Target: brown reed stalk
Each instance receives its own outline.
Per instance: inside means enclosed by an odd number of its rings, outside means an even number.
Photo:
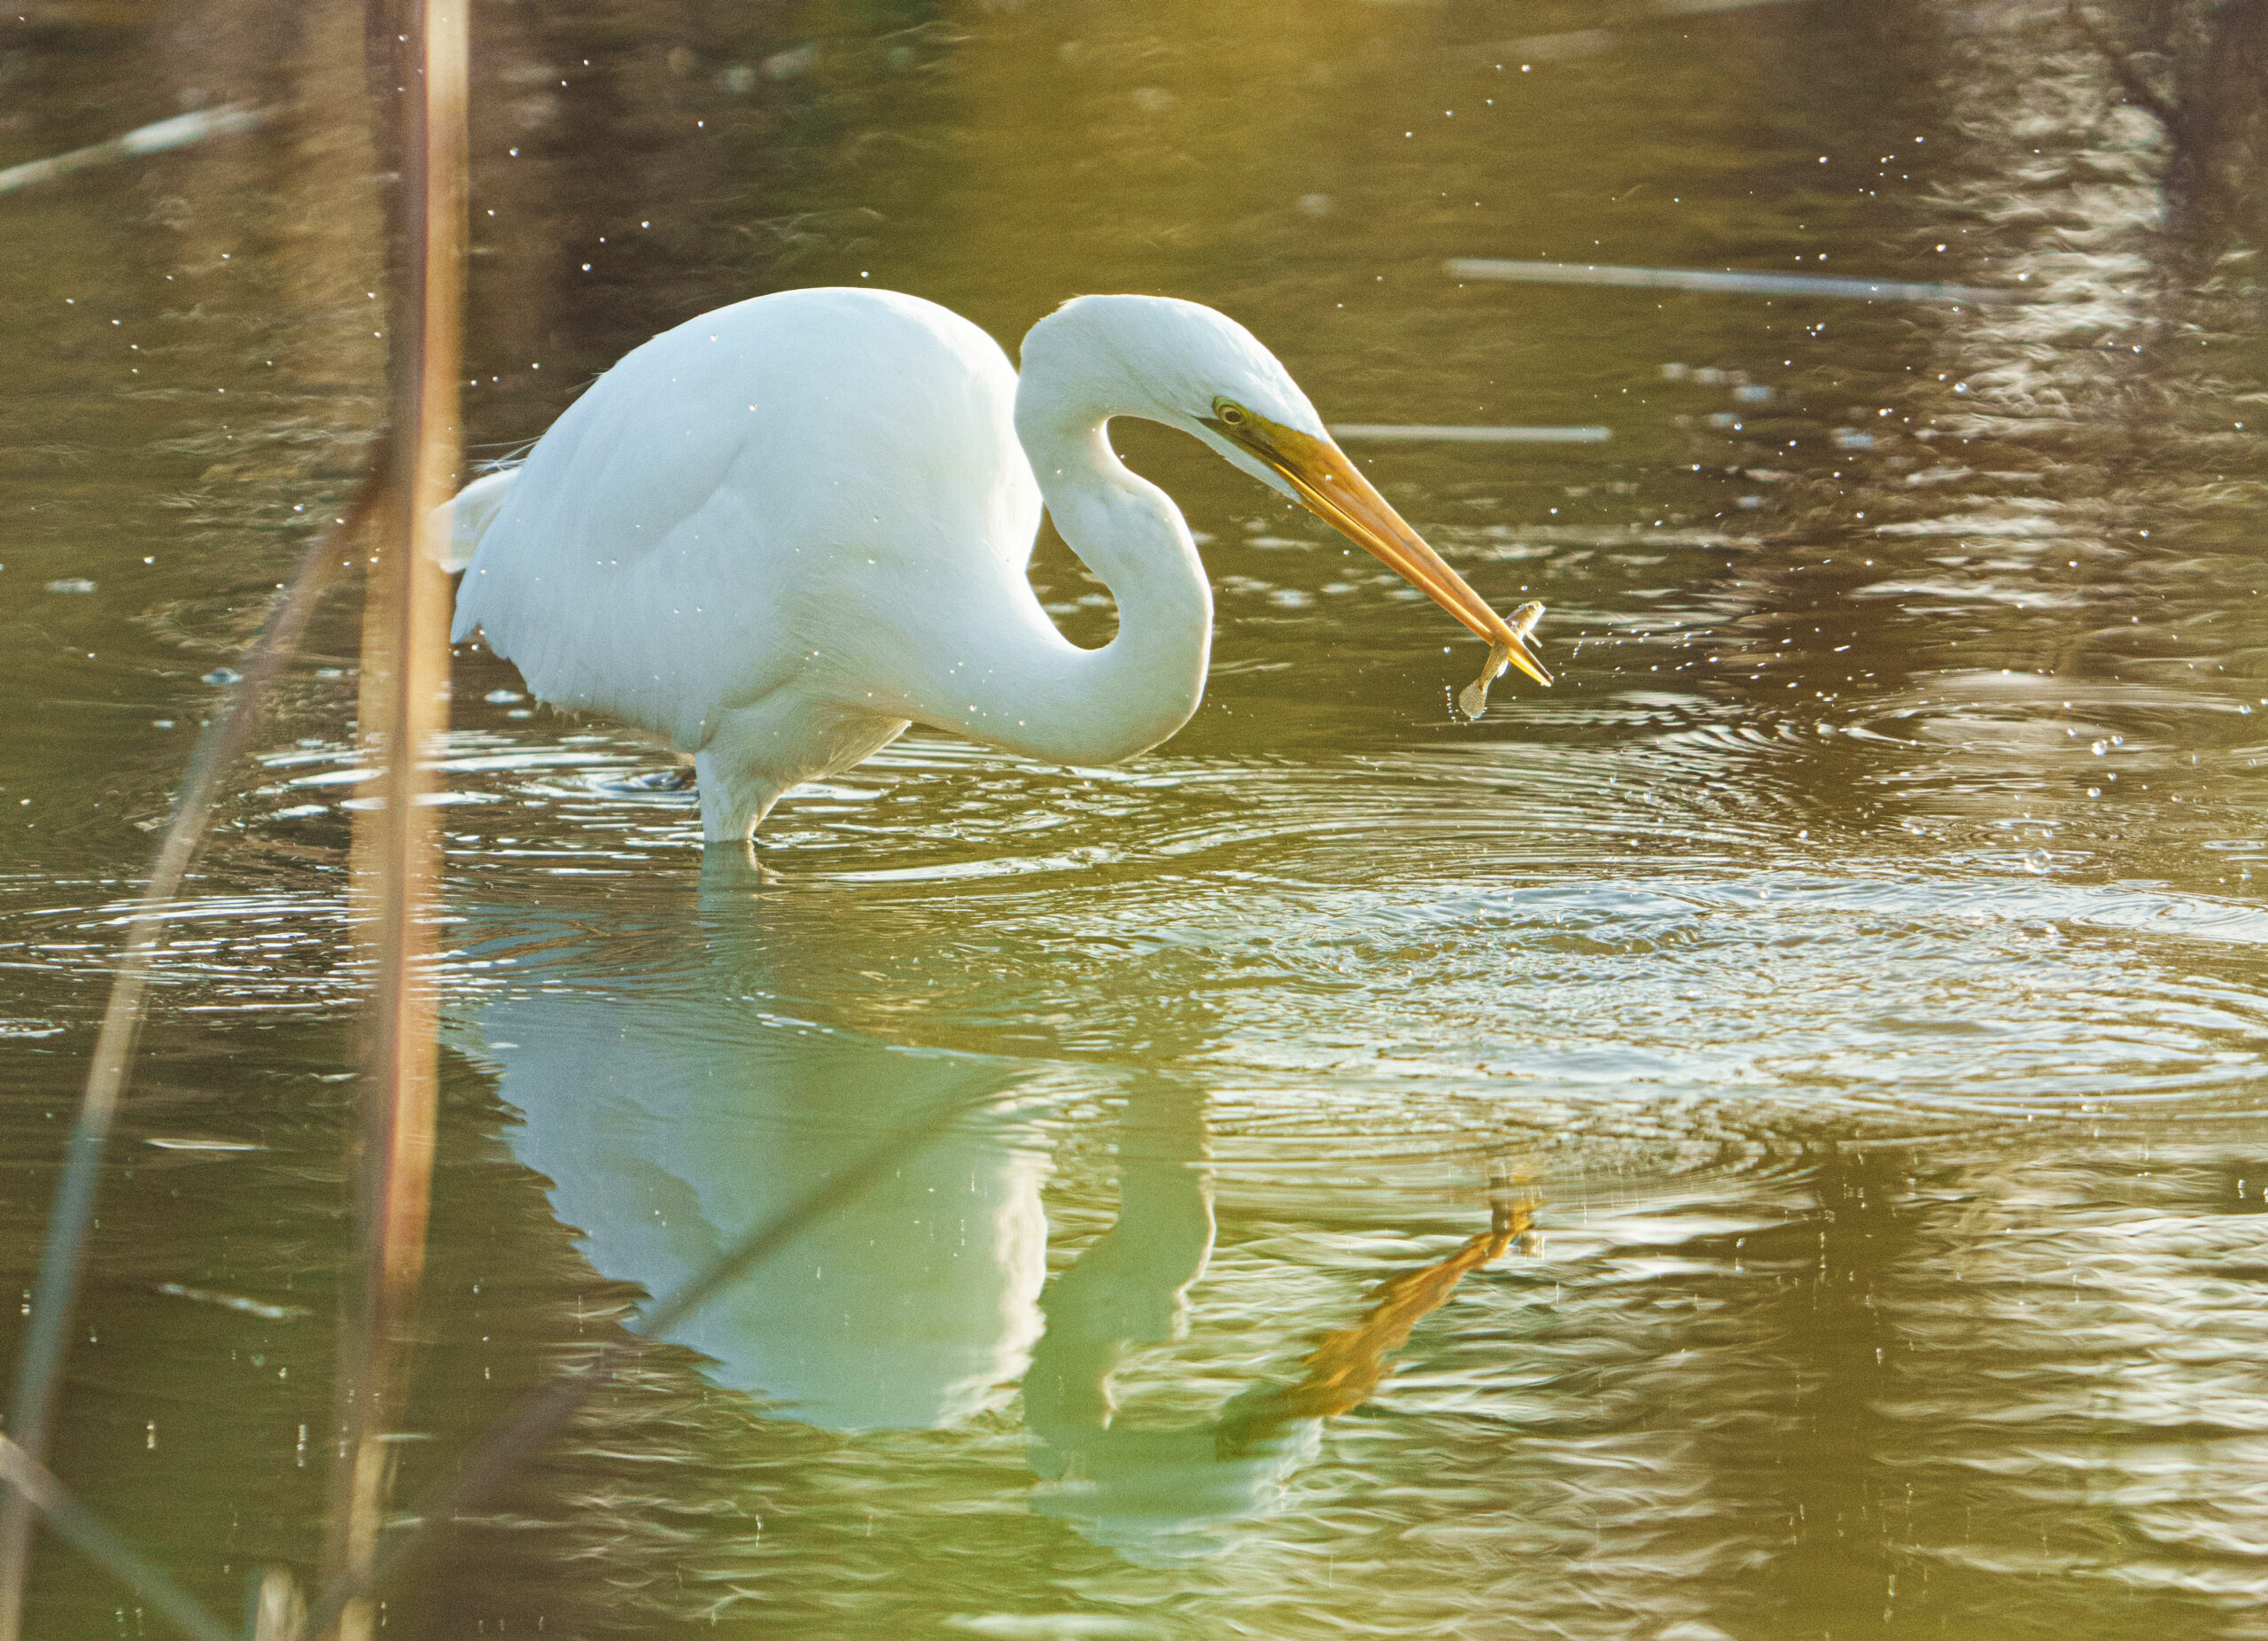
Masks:
[[[366,1587],[391,1484],[392,1443],[406,1396],[412,1320],[423,1266],[437,1102],[433,905],[441,867],[425,757],[447,727],[448,590],[430,537],[456,481],[461,444],[458,393],[466,184],[468,52],[467,0],[372,0],[370,39],[402,43],[400,255],[389,365],[396,482],[366,592],[359,734],[368,755],[384,760],[372,805],[356,812],[351,893],[373,991],[361,1085],[362,1118],[355,1163],[359,1293],[343,1314],[337,1404],[338,1443],[325,1558],[327,1575]],[[377,1627],[374,1601],[357,1596],[315,1633],[368,1641]]]
[[[201,736],[151,866],[147,884],[131,911],[50,1215],[8,1419],[12,1447],[34,1467],[43,1466],[68,1341],[70,1320],[106,1145],[129,1077],[133,1054],[146,1012],[151,973],[168,914],[206,836],[226,774],[251,741],[274,681],[298,645],[348,545],[369,525],[387,482],[383,454],[366,472],[347,510],[307,548],[243,661],[243,675],[226,712],[212,719]],[[19,1641],[35,1507],[20,1487],[11,1486],[0,1505],[0,1641]]]

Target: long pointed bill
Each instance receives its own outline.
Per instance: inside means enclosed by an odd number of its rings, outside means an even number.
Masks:
[[[1331,439],[1301,432],[1244,410],[1239,422],[1208,421],[1208,425],[1253,455],[1285,479],[1313,512],[1408,579],[1531,678],[1549,687],[1553,678],[1524,642],[1526,633],[1507,623],[1399,516]]]

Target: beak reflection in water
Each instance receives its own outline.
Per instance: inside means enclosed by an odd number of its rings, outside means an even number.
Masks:
[[[663,1297],[695,1279],[726,1250],[886,1139],[955,1107],[970,1111],[672,1330],[669,1340],[702,1353],[711,1382],[750,1396],[764,1413],[840,1432],[953,1428],[1003,1410],[1021,1388],[1037,1508],[1138,1565],[1184,1563],[1225,1548],[1220,1528],[1278,1505],[1285,1482],[1313,1451],[1317,1423],[1368,1400],[1411,1326],[1525,1228],[1525,1211],[1500,1202],[1491,1227],[1450,1256],[1375,1287],[1359,1320],[1314,1345],[1289,1329],[1278,1346],[1299,1376],[1249,1387],[1206,1423],[1165,1427],[1117,1410],[1112,1378],[1130,1349],[1180,1335],[1187,1292],[1206,1272],[1215,1233],[1202,1094],[1154,1075],[1109,1089],[1064,1086],[1059,1065],[895,1046],[759,1013],[750,996],[773,989],[747,920],[710,920],[672,938],[708,951],[701,985],[651,978],[651,929],[627,934],[638,951],[610,953],[599,923],[530,912],[509,922],[475,914],[476,953],[517,977],[459,1033],[466,1050],[501,1068],[501,1096],[523,1118],[505,1137],[519,1161],[550,1179],[550,1207],[600,1275]],[[1117,1218],[1046,1290],[1045,1130],[1067,1098],[1122,1093]],[[563,963],[576,984],[548,985]]]

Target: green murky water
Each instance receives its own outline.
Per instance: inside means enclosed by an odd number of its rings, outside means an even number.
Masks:
[[[775,813],[765,885],[702,881],[694,807],[636,740],[524,702],[509,665],[462,654],[447,769],[451,928],[441,1163],[404,1497],[535,1384],[879,1138],[959,1108],[953,1129],[664,1341],[656,1341],[387,1623],[436,1636],[1842,1637],[2268,1634],[2268,1307],[2263,1307],[2265,735],[2258,79],[2228,70],[2262,7],[2104,9],[2114,39],[2172,17],[2171,49],[2133,69],[2185,111],[2168,131],[2054,5],[1316,4],[629,4],[479,10],[469,437],[487,455],[523,445],[622,349],[705,307],[788,284],[871,281],[943,300],[1009,341],[1068,293],[1130,288],[1214,301],[1262,336],[1334,421],[1607,425],[1601,445],[1358,447],[1384,492],[1499,607],[1541,595],[1556,692],[1506,685],[1477,726],[1449,710],[1481,653],[1433,607],[1191,444],[1136,426],[1120,442],[1189,512],[1222,595],[1215,679],[1197,720],[1131,766],[1039,768],[922,734]],[[0,1249],[26,1287],[119,922],[190,737],[299,539],[337,503],[379,415],[383,338],[352,8],[47,3],[0,27],[0,164],[233,97],[284,110],[267,130],[0,198]],[[309,1571],[319,1552],[357,982],[344,956],[354,618],[343,599],[292,678],[178,924],[103,1203],[55,1467],[219,1608],[264,1564]],[[2026,287],[2038,301],[1979,308],[1458,283],[1456,255],[1813,272]],[[36,1570],[35,1634],[159,1634],[97,1571],[50,1543]],[[1075,636],[1107,636],[1108,601],[1052,539],[1034,574]],[[1534,1202],[1534,1230],[1475,1270],[1454,1263],[1511,1194]],[[1335,1333],[1376,1385],[1340,1407],[1304,1363]]]

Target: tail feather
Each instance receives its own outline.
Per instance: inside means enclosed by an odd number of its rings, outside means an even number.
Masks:
[[[470,562],[482,539],[501,510],[519,470],[516,467],[493,471],[468,485],[453,500],[436,509],[434,525],[429,538],[435,545],[434,555],[447,572],[462,572]]]

